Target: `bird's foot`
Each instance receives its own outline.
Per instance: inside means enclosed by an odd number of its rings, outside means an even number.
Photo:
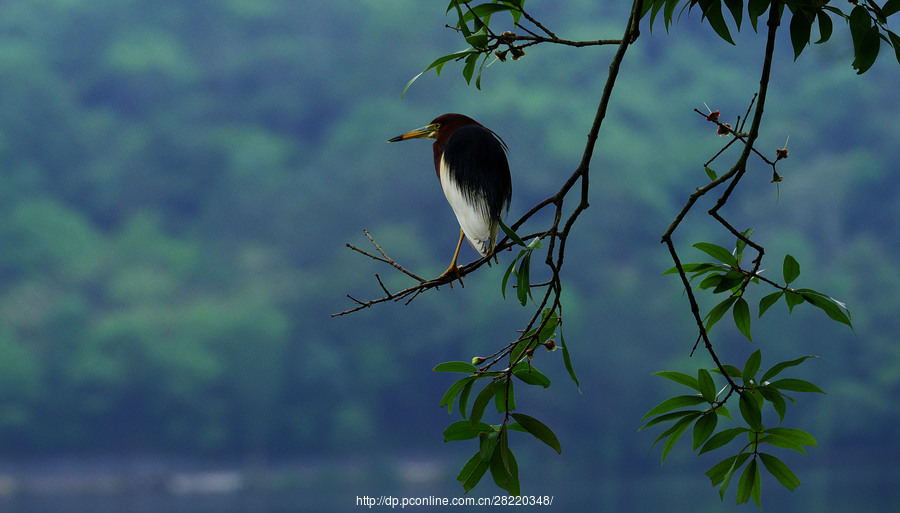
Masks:
[[[448,282],[453,289],[453,281],[458,280],[461,286],[464,287],[464,283],[463,282],[459,271],[459,267],[454,264],[450,266],[447,270],[442,273],[439,277],[440,278],[447,276],[451,277],[450,281]]]

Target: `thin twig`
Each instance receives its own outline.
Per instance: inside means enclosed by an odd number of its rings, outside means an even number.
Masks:
[[[699,198],[711,190],[726,182],[730,181],[724,192],[708,213],[734,235],[758,251],[758,257],[753,261],[754,266],[747,278],[747,282],[758,273],[764,249],[739,232],[717,213],[725,205],[736,186],[746,171],[747,160],[754,150],[753,146],[758,136],[766,99],[774,49],[775,36],[779,23],[780,2],[773,0],[769,12],[767,41],[758,94],[754,99],[758,99],[749,131],[744,141],[744,147],[734,166],[725,174],[690,195],[685,205],[662,237],[662,241],[666,244],[682,282],[694,318],[697,324],[700,338],[715,364],[730,386],[728,397],[734,392],[743,393],[743,388],[736,384],[726,372],[711,343],[692,288],[674,245],[672,234]],[[742,137],[736,133],[734,137]]]

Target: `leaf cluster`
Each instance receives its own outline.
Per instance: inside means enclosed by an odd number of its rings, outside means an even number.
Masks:
[[[758,317],[762,317],[769,308],[783,298],[790,314],[796,306],[806,303],[820,309],[833,320],[852,327],[850,312],[845,304],[825,294],[810,288],[794,288],[790,286],[800,275],[800,265],[794,257],[789,254],[785,256],[782,265],[783,286],[762,276],[761,272],[741,268],[741,260],[747,242],[739,238],[733,251],[729,251],[723,247],[709,242],[697,242],[692,246],[716,260],[709,262],[684,263],[680,267],[689,276],[690,281],[703,277],[695,289],[700,290],[712,290],[713,294],[729,293],[727,297],[711,308],[704,318],[707,333],[731,310],[735,325],[744,336],[752,342],[750,305],[744,297],[746,288],[750,283],[759,284],[761,279],[779,290],[762,297],[758,306]],[[679,267],[675,266],[667,270],[662,274],[675,274],[679,272]],[[741,234],[746,238],[753,232],[751,228]]]
[[[490,3],[477,4],[473,8],[468,1],[451,0],[445,13],[455,12],[457,18],[452,28],[458,31],[469,46],[465,49],[437,58],[422,71],[408,82],[401,93],[401,98],[412,84],[423,74],[434,68],[438,76],[446,63],[453,61],[465,61],[462,73],[466,83],[470,84],[474,75],[476,88],[480,89],[482,72],[493,51],[497,53],[498,58],[505,60],[505,53],[501,53],[498,48],[505,43],[514,60],[519,58],[524,52],[513,44],[513,37],[505,33],[501,36],[496,35],[490,28],[491,19],[494,14],[507,11],[511,16],[514,25],[520,21],[523,11],[524,0],[494,0]]]
[[[726,18],[730,18],[739,32],[745,13],[754,31],[758,30],[758,20],[761,15],[774,8],[778,10],[778,21],[783,17],[786,6],[790,14],[789,28],[795,61],[809,43],[822,44],[829,40],[833,32],[833,15],[846,21],[850,30],[854,58],[851,65],[860,75],[868,70],[877,59],[882,43],[892,47],[900,63],[900,36],[887,28],[888,17],[900,10],[900,0],[887,0],[880,6],[873,0],[851,0],[852,8],[848,14],[832,4],[831,0],[793,0],[789,2],[778,0],[748,0],[745,10],[743,0],[650,0],[644,3],[644,15],[649,14],[651,27],[661,11],[665,29],[685,11],[689,12],[696,6],[701,10],[701,20],[706,20],[717,35],[730,44],[734,44]],[[817,26],[819,37],[813,42],[812,31],[813,24]]]
[[[444,442],[478,439],[478,450],[463,466],[456,478],[467,492],[474,488],[489,469],[495,484],[512,495],[520,495],[518,465],[509,444],[509,431],[528,433],[561,454],[561,446],[557,437],[543,422],[531,416],[516,411],[514,387],[514,378],[528,385],[548,387],[551,381],[533,366],[530,361],[524,361],[505,371],[486,371],[466,362],[456,361],[438,364],[433,370],[443,372],[460,372],[468,375],[454,382],[441,399],[440,406],[447,406],[449,414],[456,403],[462,419],[452,423],[444,430]],[[497,413],[504,415],[501,424],[489,424],[482,421],[486,411],[492,401]],[[487,381],[475,397],[470,410],[468,405],[474,386],[481,380]]]
[[[825,393],[810,381],[794,378],[775,379],[783,370],[799,365],[813,356],[806,356],[777,363],[760,374],[761,350],[756,350],[748,357],[742,369],[732,366],[724,366],[724,373],[719,369],[699,369],[696,377],[676,371],[663,371],[654,374],[691,389],[694,393],[674,396],[663,401],[645,414],[641,421],[646,421],[641,429],[664,423],[673,423],[658,436],[651,447],[664,440],[662,455],[663,463],[675,444],[690,427],[692,435],[692,449],[700,454],[720,449],[742,436],[746,439],[735,454],[720,461],[706,472],[713,486],[717,486],[722,499],[735,472],[746,464],[739,480],[736,494],[738,503],[747,502],[751,496],[759,507],[761,503],[761,479],[758,461],[777,481],[791,491],[801,483],[790,468],[777,457],[762,450],[789,449],[805,454],[805,446],[816,446],[816,439],[806,431],[781,426],[786,414],[787,401],[796,404],[794,399],[785,392],[806,392]],[[720,417],[734,420],[726,405],[736,397],[743,426],[722,429],[716,432]],[[777,422],[772,428],[764,424],[764,407],[769,404],[777,417]],[[727,379],[723,386],[715,384],[714,373]]]

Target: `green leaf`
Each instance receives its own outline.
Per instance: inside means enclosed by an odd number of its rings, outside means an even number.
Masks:
[[[782,422],[786,412],[786,403],[783,396],[780,391],[770,386],[761,386],[756,389],[762,395],[764,399],[772,404],[779,417],[779,423]]]
[[[511,262],[506,271],[502,280],[501,285],[501,291],[503,299],[507,298],[505,297],[505,291],[507,287],[507,283],[509,278],[511,274],[515,272],[516,265],[520,258],[526,254],[526,250],[520,250],[520,251],[516,258]]]
[[[527,251],[522,259],[517,272],[517,296],[522,306],[526,306],[528,298],[531,294],[530,287],[530,267],[531,251]]]
[[[462,72],[464,78],[469,85],[474,74],[475,66],[481,53],[474,51],[468,55],[465,60],[465,65]]]
[[[507,380],[500,386],[495,386],[495,392],[494,396],[495,400],[495,406],[498,413],[504,413],[516,409],[514,389],[512,380]]]
[[[495,382],[491,381],[481,390],[474,401],[470,415],[470,422],[474,424],[482,419],[486,407],[494,395]]]
[[[475,83],[476,89],[481,89],[481,79],[483,70],[485,66],[487,60],[491,54],[487,51],[483,56],[480,64],[478,68],[478,74],[477,72]]]
[[[714,289],[713,293],[719,293],[733,289],[742,283],[744,279],[744,275],[739,271],[733,270],[735,271],[730,271],[723,275],[721,279]]]
[[[499,224],[501,228],[506,235],[515,244],[523,247],[527,247],[525,243],[518,235],[501,220],[500,219]]]
[[[670,428],[668,438],[663,448],[661,458],[663,463],[676,442],[683,434],[690,425],[699,414],[686,416],[677,422]]]
[[[500,443],[495,448],[489,465],[492,477],[497,485],[514,496],[520,496],[520,486],[517,463],[513,454],[506,444]]]
[[[748,302],[742,297],[738,297],[734,305],[733,311],[733,315],[736,326],[742,334],[752,342],[751,329],[751,317]]]
[[[523,352],[536,347],[538,343],[536,335],[536,329],[532,329],[521,337],[515,344],[510,353],[510,361],[512,362],[519,361]]]
[[[797,59],[805,47],[810,42],[811,36],[811,22],[806,13],[806,9],[797,9],[793,14],[790,24],[790,33],[794,54],[794,61]]]
[[[709,372],[705,368],[700,368],[698,371],[698,376],[697,381],[699,386],[699,390],[706,401],[711,404],[715,401],[717,395],[714,382]]]
[[[727,298],[712,308],[705,318],[706,322],[705,327],[708,333],[714,325],[718,322],[731,307],[733,303],[737,300],[737,297],[732,296]]]
[[[673,412],[660,415],[651,419],[638,430],[639,431],[657,424],[664,422],[673,421],[689,415],[697,416],[703,413],[701,410],[680,410],[682,411]]]
[[[557,453],[561,453],[561,446],[558,439],[551,429],[540,421],[530,416],[520,413],[512,413],[511,415],[518,423],[522,427],[530,433],[536,438],[554,449]]]
[[[851,34],[854,49],[857,49],[860,45],[864,35],[867,33],[872,24],[871,18],[865,8],[857,4],[852,10],[848,19],[848,23]]]
[[[740,410],[743,418],[751,429],[758,431],[762,429],[761,418],[761,411],[758,403],[749,397],[749,394],[745,392],[740,395],[739,402]]]
[[[449,362],[444,362],[437,365],[433,368],[433,372],[451,372],[472,373],[477,372],[477,368],[469,362],[459,361],[451,361]]]
[[[779,427],[774,427],[766,430],[766,434],[780,437],[791,441],[798,444],[806,446],[817,447],[817,442],[814,436],[805,431],[799,429]]]
[[[720,448],[730,442],[736,437],[742,433],[750,432],[747,428],[731,428],[719,432],[714,435],[703,445],[698,454],[703,454],[712,450]],[[713,483],[714,486],[717,483]]]
[[[401,96],[401,100],[410,86],[422,75],[430,69],[435,68],[438,75],[439,75],[442,68],[446,63],[452,60],[458,60],[468,56],[473,53],[478,54],[470,49],[460,51],[456,52],[438,58],[422,71],[410,80],[403,89]]]
[[[895,52],[896,59],[900,64],[900,36],[890,30],[886,30],[891,43]]]
[[[854,53],[855,57],[851,67],[857,70],[857,74],[861,74],[868,70],[874,63],[880,50],[881,36],[876,24],[872,25],[862,34],[858,44],[854,48]],[[852,19],[851,17],[851,34],[852,32]]]
[[[708,20],[713,29],[722,39],[734,46],[734,42],[731,36],[723,15],[721,7],[721,2],[714,0],[713,1],[701,2],[701,6],[704,15]]]
[[[745,385],[749,385],[750,381],[754,378],[756,373],[759,369],[761,361],[761,350],[758,349],[751,354],[746,361],[742,373],[742,377],[744,381]]]
[[[738,504],[747,502],[752,495],[758,506],[760,505],[760,492],[761,484],[760,473],[758,467],[757,461],[754,457],[750,462],[745,469],[739,481],[736,495]]]
[[[759,444],[768,444],[774,447],[777,447],[781,449],[789,449],[793,451],[796,451],[805,456],[806,454],[806,449],[800,444],[792,440],[778,436],[766,434],[761,438],[759,438]]]
[[[472,389],[476,379],[471,379],[464,385],[459,395],[459,411],[463,419],[466,419],[466,412],[468,400],[470,396]]]
[[[550,339],[555,334],[557,326],[559,323],[558,315],[556,311],[546,307],[542,313],[541,323],[542,327],[538,335],[538,342],[543,343]]]
[[[778,291],[765,296],[760,300],[759,309],[759,317],[760,317],[785,294],[783,291]]]
[[[653,375],[662,377],[691,388],[700,392],[700,387],[697,379],[687,374],[674,371],[662,371],[653,373]]]
[[[736,367],[732,365],[728,364],[723,364],[722,366],[729,377],[736,378],[742,378],[742,371]],[[711,370],[720,374],[722,372],[717,368]]]
[[[713,412],[708,412],[700,417],[695,423],[692,436],[692,447],[694,451],[708,440],[714,431],[717,424],[718,416]]]
[[[887,0],[882,7],[882,12],[885,17],[888,17],[894,14],[900,10],[900,0]]]
[[[675,409],[690,406],[695,406],[707,401],[700,395],[680,395],[664,400],[648,412],[642,417],[642,421],[650,417],[671,411]]]
[[[785,256],[783,264],[783,277],[786,284],[789,284],[795,280],[800,274],[800,267],[798,262],[789,254]]]
[[[726,458],[715,465],[704,473],[710,478],[712,487],[723,483],[725,487],[720,487],[720,493],[723,498],[724,492],[727,487],[727,483],[725,483],[725,478],[730,479],[731,474],[744,463],[751,454],[742,452],[736,455]]]
[[[687,263],[681,265],[685,273],[696,273],[694,277],[713,270],[725,270],[721,264],[707,263]],[[678,272],[677,266],[673,266],[662,273],[662,275],[673,274],[677,274]]]
[[[704,168],[706,174],[710,180],[711,181],[713,181],[717,179],[717,173],[712,169],[708,167]]]
[[[501,431],[493,431],[479,436],[479,451],[482,461],[488,462],[493,454],[494,450],[498,443]]]
[[[824,10],[819,10],[817,14],[820,37],[814,44],[822,44],[829,40],[833,31],[833,24],[830,18]]]
[[[743,10],[743,0],[725,0],[725,4],[731,13],[737,28],[740,32]]]
[[[786,488],[791,491],[802,483],[797,477],[781,460],[774,456],[769,454],[760,452],[758,455],[765,469],[774,477]]]
[[[758,443],[761,444],[765,443],[778,448],[793,450],[805,455],[807,454],[803,446],[800,444],[785,438],[777,436],[765,434],[762,437],[758,439]]]
[[[485,51],[488,41],[488,33],[486,27],[482,27],[473,33],[469,36],[465,38],[466,42],[476,49],[481,51]]]
[[[764,383],[778,374],[785,369],[791,367],[798,365],[806,360],[810,358],[818,358],[813,355],[807,355],[793,360],[780,362],[774,365],[764,373],[760,379],[760,383]]]
[[[871,11],[875,15],[875,19],[882,24],[886,24],[887,20],[880,7],[872,0],[867,0],[867,5]]]
[[[735,257],[738,264],[739,264],[742,258],[743,253],[748,243],[744,239],[749,240],[750,235],[754,232],[754,228],[748,228],[741,233],[743,238],[738,238],[736,242],[735,253]]]
[[[464,19],[464,14],[459,4],[459,1],[453,0],[448,7],[447,11],[448,13],[450,9],[455,7],[458,15],[458,20],[456,25],[460,30],[464,37],[468,37],[471,33]]]
[[[491,426],[482,422],[472,422],[465,420],[461,420],[453,423],[443,431],[444,437],[444,442],[472,439],[477,437],[483,433],[488,433],[496,430]]]
[[[881,35],[877,25],[873,25],[863,36],[859,48],[856,49],[856,57],[853,63],[854,69],[857,69],[857,74],[861,74],[868,70],[873,65],[877,58],[880,49],[881,39]]]
[[[794,291],[790,290],[785,295],[785,300],[788,306],[790,314],[792,312],[793,308],[798,305],[804,302],[804,299],[802,295]]]
[[[844,304],[826,295],[810,289],[799,289],[797,291],[804,299],[822,310],[832,319],[853,328],[849,315],[849,311]]]
[[[738,453],[732,461],[732,465],[722,477],[721,484],[719,489],[720,499],[724,499],[724,495],[733,474],[747,460],[750,455],[749,453]]]
[[[824,394],[826,393],[817,386],[807,381],[794,378],[785,378],[771,382],[770,385],[780,390],[788,390],[798,392],[812,392]]]
[[[650,28],[652,34],[652,29],[656,16],[658,12],[664,4],[664,1],[648,1],[643,3],[642,7],[641,18],[643,18],[649,11],[651,14],[650,20],[648,24]]]
[[[705,278],[698,284],[697,289],[704,290],[715,287],[718,288],[718,286],[721,282],[724,277],[724,274],[717,273],[713,273]]]
[[[748,17],[755,32],[757,29],[757,20],[759,16],[763,14],[768,10],[771,0],[748,0]]]
[[[664,11],[664,17],[665,25],[667,30],[673,18],[675,7],[677,6],[678,0],[666,0]]]
[[[723,405],[719,405],[715,410],[716,414],[727,418],[733,420],[733,419],[730,413],[727,408]]]
[[[528,362],[521,362],[513,368],[513,375],[526,383],[532,385],[539,385],[545,388],[549,387],[551,383],[550,379]]]
[[[562,350],[563,359],[565,367],[568,372],[571,379],[576,385],[580,393],[580,385],[577,377],[571,362],[571,358],[564,339],[562,329],[559,329],[559,338],[560,346]]]
[[[466,492],[473,489],[484,475],[488,468],[488,461],[482,460],[480,452],[476,452],[463,467],[456,478],[463,486]]]
[[[439,406],[448,406],[448,414],[452,413],[452,409],[455,398],[466,385],[469,385],[477,379],[475,376],[468,376],[455,382],[450,386],[441,399]],[[462,404],[460,408],[461,414],[463,409]]]
[[[517,423],[516,422],[512,422],[512,423],[507,424],[507,430],[512,430],[525,433],[529,432],[523,427]]]
[[[703,251],[717,260],[722,262],[731,267],[737,267],[737,263],[735,257],[728,250],[721,246],[715,244],[704,242],[699,242],[692,245],[697,249]]]
[[[512,7],[503,3],[494,3],[492,4],[481,4],[474,7],[463,15],[463,20],[467,22],[476,17],[483,19],[497,12],[506,11],[510,11],[513,13],[518,12]]]

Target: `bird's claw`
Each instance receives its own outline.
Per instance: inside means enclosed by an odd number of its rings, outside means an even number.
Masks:
[[[464,284],[462,280],[461,275],[459,271],[459,266],[453,265],[450,267],[439,276],[440,279],[448,275],[452,277],[448,283],[453,289],[453,281],[458,280],[461,286],[464,287]]]

